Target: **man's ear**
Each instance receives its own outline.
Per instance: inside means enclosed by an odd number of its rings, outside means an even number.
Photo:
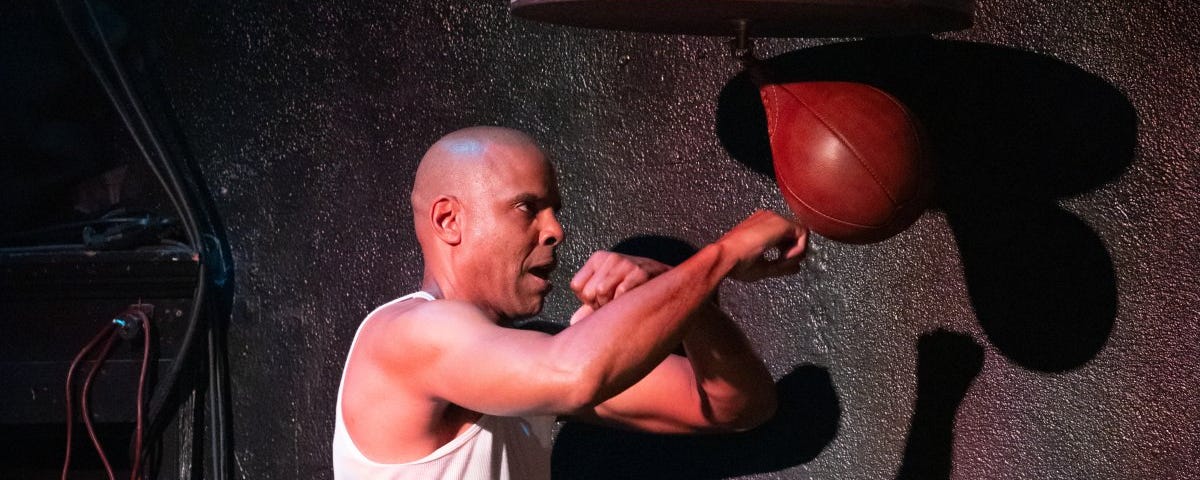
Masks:
[[[430,213],[433,231],[436,236],[447,244],[456,245],[462,241],[461,220],[462,206],[456,197],[443,195],[436,198],[431,206]]]

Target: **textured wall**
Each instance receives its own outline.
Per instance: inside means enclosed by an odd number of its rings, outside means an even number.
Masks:
[[[974,29],[933,38],[886,41],[762,40],[759,54],[796,79],[851,79],[877,85],[903,99],[925,121],[939,157],[940,203],[907,232],[880,245],[850,246],[816,240],[804,272],[791,278],[724,287],[723,300],[780,380],[784,412],[763,430],[738,436],[695,439],[646,438],[576,426],[563,427],[555,460],[559,475],[614,478],[637,471],[678,478],[722,477],[870,479],[952,474],[953,478],[1185,478],[1200,467],[1200,321],[1197,237],[1200,233],[1198,60],[1200,8],[1189,0],[1146,1],[980,0]],[[192,2],[160,13],[161,81],[230,231],[240,281],[231,341],[237,469],[247,478],[328,478],[332,407],[344,354],[358,320],[373,306],[416,287],[420,267],[404,199],[417,158],[440,133],[471,124],[499,124],[525,129],[541,140],[558,162],[568,235],[556,281],[562,285],[591,252],[636,236],[661,235],[703,245],[756,208],[786,209],[765,169],[760,111],[721,39],[602,32],[535,24],[511,18],[500,0],[408,2]],[[550,296],[545,319],[562,320],[575,306],[564,288]]]

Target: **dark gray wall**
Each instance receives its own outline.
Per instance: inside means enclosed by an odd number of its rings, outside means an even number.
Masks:
[[[1196,272],[1200,212],[1197,6],[1189,0],[1125,1],[979,0],[975,28],[927,40],[882,41],[774,40],[760,42],[760,55],[796,79],[849,79],[875,84],[903,99],[925,121],[939,157],[939,206],[892,241],[855,247],[816,240],[804,272],[794,277],[723,288],[723,300],[782,383],[784,413],[759,433],[704,439],[649,438],[565,426],[555,461],[559,476],[614,478],[637,471],[660,477],[738,476],[859,479],[938,476],[951,466],[953,478],[1186,478],[1200,467],[1200,366],[1200,285]],[[246,478],[328,478],[332,409],[343,358],[357,323],[371,307],[415,288],[421,268],[404,201],[416,160],[438,135],[471,124],[497,124],[525,129],[539,138],[558,163],[568,235],[556,281],[562,286],[590,253],[636,236],[661,235],[703,245],[756,208],[786,209],[764,167],[760,109],[721,39],[589,31],[513,20],[501,1],[193,3],[163,13],[161,80],[190,149],[200,162],[229,232],[239,278],[230,340],[236,467]],[[576,305],[564,288],[552,293],[544,318],[561,322]]]

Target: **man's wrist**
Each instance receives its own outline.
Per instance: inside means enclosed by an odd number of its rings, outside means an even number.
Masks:
[[[713,282],[714,288],[720,281],[731,274],[738,264],[738,259],[729,246],[720,240],[710,244],[701,249],[698,255],[712,255],[711,266],[709,272],[715,277]]]

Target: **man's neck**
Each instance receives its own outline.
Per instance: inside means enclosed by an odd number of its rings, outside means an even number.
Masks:
[[[512,325],[512,319],[507,318],[498,311],[472,298],[468,295],[463,295],[454,288],[454,283],[445,279],[440,279],[439,276],[426,269],[421,286],[421,290],[431,295],[436,299],[446,299],[463,301],[474,305],[486,316],[494,322],[501,325]]]
[[[445,295],[435,278],[428,272],[426,272],[422,281],[421,290],[429,294],[437,299],[444,299]]]

